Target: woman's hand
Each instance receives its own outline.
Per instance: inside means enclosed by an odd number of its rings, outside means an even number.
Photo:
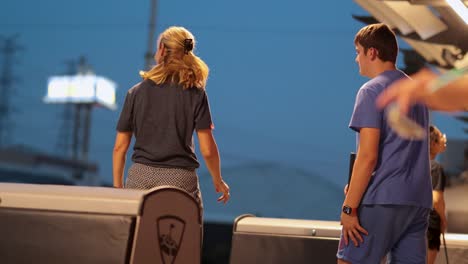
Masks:
[[[222,193],[222,197],[221,195],[217,200],[218,202],[222,202],[221,201],[225,204],[230,198],[230,189],[228,185],[222,180],[221,180],[214,183],[216,192],[218,193]]]

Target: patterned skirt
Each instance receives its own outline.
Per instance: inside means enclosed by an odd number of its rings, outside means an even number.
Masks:
[[[129,169],[125,185],[125,188],[136,189],[149,189],[160,186],[168,185],[178,187],[186,191],[193,196],[200,206],[202,216],[203,210],[203,206],[198,177],[195,170],[179,168],[174,168],[154,167],[138,163],[133,163]]]

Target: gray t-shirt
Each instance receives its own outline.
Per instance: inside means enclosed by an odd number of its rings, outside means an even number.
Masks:
[[[427,137],[423,140],[406,140],[398,136],[388,125],[385,110],[378,110],[375,104],[377,96],[393,82],[401,78],[408,78],[405,74],[397,70],[384,72],[369,81],[361,87],[357,95],[355,104],[349,127],[358,132],[363,128],[378,128],[380,132],[380,137],[377,163],[367,189],[362,199],[362,204],[384,204],[407,205],[432,208],[432,199],[428,141]],[[422,105],[415,105],[408,112],[409,117],[427,130],[429,118],[427,108]]]
[[[437,161],[433,160],[431,160],[431,170],[432,188],[433,190],[442,191],[444,191],[446,184],[446,178],[443,167]]]
[[[178,85],[164,84],[158,85],[150,80],[144,80],[130,89],[127,93],[121,114],[116,129],[121,132],[132,132],[135,137],[134,151],[132,157],[134,162],[157,167],[170,167],[194,169],[200,166],[195,154],[193,139],[193,132],[197,129],[214,129],[211,117],[207,94],[204,90],[195,88],[184,89]]]

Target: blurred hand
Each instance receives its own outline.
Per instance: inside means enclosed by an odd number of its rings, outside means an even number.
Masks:
[[[216,192],[218,193],[222,193],[222,195],[216,200],[219,202],[223,202],[224,204],[229,201],[230,197],[230,189],[228,185],[222,180],[219,181],[214,183]]]
[[[347,183],[344,188],[344,194],[346,197],[348,190],[349,186]]]
[[[379,108],[383,108],[393,102],[397,104],[400,110],[403,114],[407,114],[409,108],[414,104],[418,102],[423,102],[426,97],[430,94],[430,90],[428,88],[428,83],[436,78],[436,74],[427,69],[424,69],[411,76],[412,79],[404,78],[395,82],[387,89],[378,96],[376,104]]]

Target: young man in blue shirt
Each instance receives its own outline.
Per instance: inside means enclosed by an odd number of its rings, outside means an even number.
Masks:
[[[371,79],[359,89],[349,127],[357,133],[357,154],[347,194],[343,204],[341,219],[343,227],[340,243],[337,254],[338,263],[379,263],[387,254],[389,263],[418,263],[422,264],[426,262],[426,245],[425,234],[432,202],[428,145],[428,140],[407,140],[398,136],[388,125],[385,110],[377,109],[375,102],[378,95],[396,80],[408,77],[395,66],[398,49],[395,35],[386,24],[372,24],[361,29],[355,36],[356,56],[360,74]],[[422,105],[415,105],[409,111],[409,117],[428,130],[428,109]]]

